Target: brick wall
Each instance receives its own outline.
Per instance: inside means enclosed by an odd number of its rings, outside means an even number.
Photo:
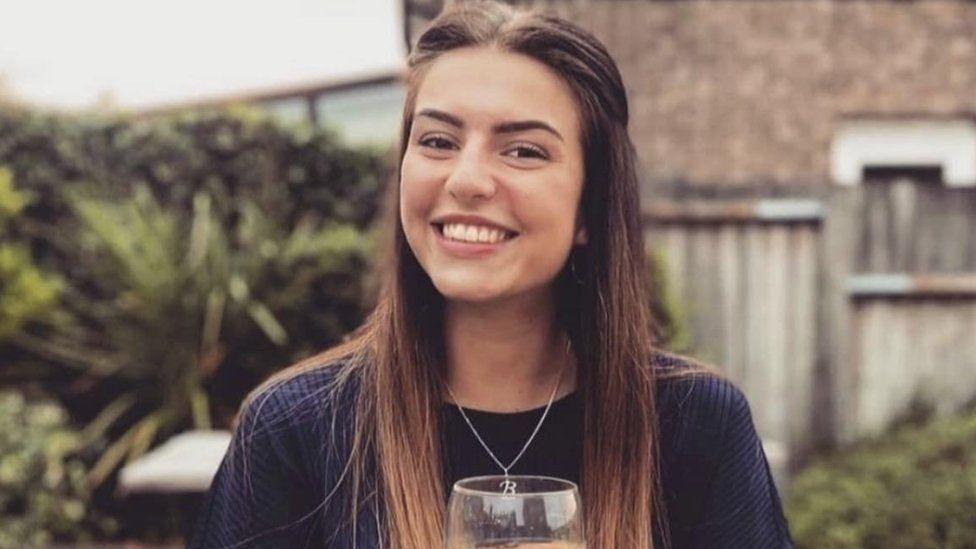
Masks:
[[[829,145],[837,122],[855,115],[972,115],[976,110],[976,3],[941,0],[895,1],[762,0],[688,1],[606,0],[549,0],[536,2],[574,20],[597,34],[608,46],[620,65],[629,93],[632,111],[631,131],[649,179],[656,181],[684,180],[696,184],[754,185],[760,183],[797,186],[829,184]]]

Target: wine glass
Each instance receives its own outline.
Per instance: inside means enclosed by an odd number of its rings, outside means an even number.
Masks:
[[[503,476],[499,475],[466,478],[455,483],[449,500],[445,536],[445,547],[449,549],[496,548],[585,549],[581,503],[578,488],[573,482],[552,477],[515,475]]]

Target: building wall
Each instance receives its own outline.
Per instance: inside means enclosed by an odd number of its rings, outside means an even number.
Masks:
[[[579,22],[605,42],[619,64],[628,89],[632,111],[631,132],[650,180],[683,181],[699,184],[752,185],[766,183],[794,186],[829,184],[829,145],[838,122],[854,116],[932,115],[973,117],[976,107],[976,3],[944,0],[895,1],[751,0],[636,1],[632,0],[550,0],[534,2]]]

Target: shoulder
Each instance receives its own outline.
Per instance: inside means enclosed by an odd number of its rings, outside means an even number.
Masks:
[[[331,458],[338,455],[338,448],[332,443],[339,439],[323,436],[322,432],[335,426],[339,399],[335,397],[338,368],[324,363],[281,372],[252,392],[241,406],[231,443],[215,476],[189,547],[255,546],[261,536],[261,546],[297,546],[296,539],[306,539],[315,523],[307,520],[317,515],[308,512],[321,502],[327,486],[334,486],[339,467]]]
[[[355,384],[347,382],[342,373],[343,361],[307,365],[301,369],[281,371],[249,394],[241,406],[234,430],[242,437],[273,437],[279,439],[291,437],[315,436],[318,429],[324,425],[337,423],[335,419],[350,412],[353,403],[350,393]]]
[[[309,365],[299,369],[280,372],[253,391],[242,404],[233,431],[232,443],[225,458],[231,468],[241,466],[240,474],[258,474],[259,470],[272,470],[303,482],[323,478],[334,466],[332,458],[341,457],[348,449],[349,432],[352,422],[348,420],[354,408],[354,401],[349,395],[352,384],[343,382],[341,362]]]
[[[716,455],[721,452],[727,437],[734,436],[745,427],[752,430],[752,421],[748,400],[741,389],[712,366],[700,363],[688,357],[658,351],[654,358],[656,378],[656,402],[662,447],[665,453],[694,453],[700,455]]]
[[[675,547],[681,546],[726,547],[791,547],[792,543],[776,487],[751,416],[750,407],[743,391],[713,367],[683,356],[661,353],[655,357],[661,482]]]

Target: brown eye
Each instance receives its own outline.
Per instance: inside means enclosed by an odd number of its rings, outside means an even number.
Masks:
[[[455,148],[454,143],[442,136],[435,135],[422,138],[418,143],[422,146],[437,149],[451,149]]]
[[[519,144],[507,150],[504,154],[513,158],[522,159],[548,159],[548,156],[544,150],[536,146],[525,144]]]

